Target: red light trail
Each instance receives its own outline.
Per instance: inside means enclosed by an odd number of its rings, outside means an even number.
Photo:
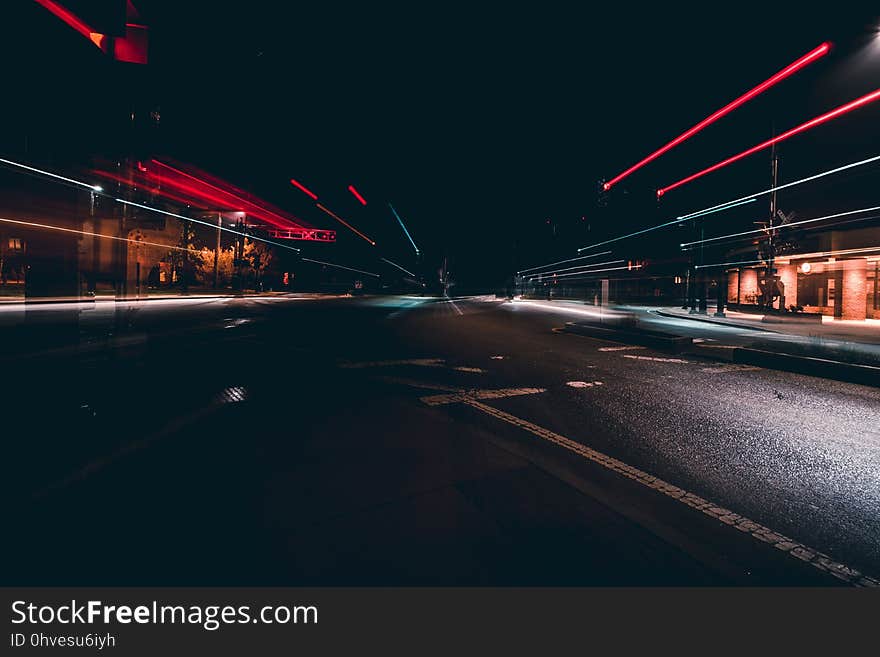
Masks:
[[[691,175],[656,191],[658,198],[667,192],[730,164],[819,125],[874,101],[880,98],[880,89],[868,94],[815,118],[772,138]]]
[[[337,215],[319,203],[317,203],[316,206],[351,230],[363,239],[372,245],[376,247],[376,242],[368,237],[364,234],[345,221]]]
[[[294,179],[290,179],[291,184],[298,188],[314,200],[317,201],[318,198],[316,194],[315,194],[298,181]]]
[[[749,91],[715,112],[656,151],[608,181],[604,183],[605,192],[610,190],[613,185],[665,153],[747,102],[829,52],[830,44],[826,42],[822,44]]]
[[[91,41],[99,48],[106,53],[106,35],[96,32],[88,25],[80,19],[72,12],[52,0],[35,0],[36,2],[79,33]]]
[[[358,192],[353,185],[348,185],[348,189],[358,200],[363,206],[368,205],[366,201]]]
[[[153,159],[153,163],[183,177],[193,181],[199,185],[205,186],[220,193],[221,197],[212,197],[202,193],[204,197],[216,202],[222,200],[223,196],[230,197],[240,204],[237,209],[249,208],[250,214],[280,227],[286,227],[286,224],[291,223],[298,225],[298,223],[251,201],[242,198],[236,194],[169,165]],[[227,200],[228,207],[236,207],[234,203],[230,205]],[[180,183],[172,183],[181,188]],[[271,220],[267,215],[275,218]]]

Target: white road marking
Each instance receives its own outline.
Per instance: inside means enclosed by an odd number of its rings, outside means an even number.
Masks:
[[[354,369],[358,369],[374,367],[386,367],[404,365],[409,365],[431,367],[443,367],[445,362],[443,359],[431,358],[427,359],[416,359],[396,360],[365,362],[354,363],[348,362],[338,364],[339,368]]]
[[[604,347],[600,347],[597,351],[607,352],[611,352],[629,350],[641,350],[646,348],[642,346],[634,346],[626,346]]]
[[[587,382],[583,381],[570,381],[565,384],[573,388],[590,388],[596,386],[600,386],[605,385],[600,381]]]
[[[461,402],[478,399],[494,399],[515,396],[543,393],[547,390],[543,388],[510,388],[508,389],[484,390],[469,390],[451,394],[426,396],[421,398],[422,402],[430,406]]]
[[[702,348],[725,349],[733,349],[738,348],[734,345],[716,345],[702,344],[697,345]]]
[[[498,355],[494,355],[496,356],[491,356],[490,359],[495,360],[501,360],[505,358],[504,356]]]
[[[713,373],[724,373],[742,371],[753,371],[760,370],[760,367],[737,364],[732,364],[728,365],[724,365],[715,367],[702,368],[702,372]]]
[[[688,364],[692,362],[687,360],[676,358],[670,358],[652,357],[629,355],[624,354],[623,357],[630,359],[669,363]]]
[[[427,359],[411,359],[380,361],[364,362],[346,362],[338,363],[338,367],[348,369],[361,369],[377,367],[389,367],[405,365],[428,367],[448,367],[456,371],[470,373],[486,373],[486,370],[478,367],[462,366],[450,366],[446,364],[444,359],[429,358]]]
[[[461,400],[472,407],[531,433],[541,438],[641,484],[737,529],[754,538],[855,586],[864,587],[880,587],[880,581],[831,558],[827,555],[776,532],[769,528],[685,490],[616,459],[533,423],[487,405],[473,398]]]

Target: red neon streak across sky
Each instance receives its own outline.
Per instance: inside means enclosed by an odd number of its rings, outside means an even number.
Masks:
[[[198,200],[191,196],[183,196],[169,192],[168,190],[157,187],[158,181],[151,181],[142,175],[137,179],[130,179],[103,170],[91,169],[90,173],[105,179],[120,183],[128,187],[140,187],[147,191],[151,194],[169,200],[187,205],[204,206],[209,205],[202,200]],[[210,206],[203,209],[212,209]]]
[[[653,153],[605,183],[603,188],[607,191],[615,184],[632,173],[668,151],[750,100],[768,89],[829,52],[830,44],[826,42],[819,46],[749,91],[715,112]]]
[[[229,191],[207,182],[197,177],[154,159],[153,158],[152,162],[196,182],[197,183],[208,187],[248,205],[253,208],[257,208],[260,213],[267,213],[274,216],[283,221],[290,223],[297,223],[292,220],[251,201],[244,199]],[[255,216],[259,216],[256,212],[252,212]]]
[[[353,185],[348,185],[348,189],[359,201],[362,205],[366,206],[367,204],[366,200],[360,195]]]
[[[223,205],[230,208],[237,208],[278,227],[286,227],[290,224],[302,226],[298,220],[282,215],[252,201],[247,200],[233,193],[178,169],[154,159],[154,163],[195,182],[199,185],[215,190],[221,194],[219,197],[208,193],[200,189],[170,178],[153,173],[146,174],[149,176],[176,187],[199,198]],[[232,203],[228,199],[233,199]]]
[[[730,164],[809,129],[874,101],[880,98],[880,89],[868,94],[806,122],[779,135],[726,159],[663,188],[657,190],[657,197],[661,196],[667,192]]]
[[[100,49],[106,53],[106,35],[95,31],[73,13],[56,2],[52,0],[34,0],[39,4],[61,20],[91,41]]]
[[[294,179],[290,179],[291,184],[292,184],[298,188],[309,196],[314,200],[317,201],[318,198],[316,194],[315,194],[303,185]]]
[[[214,209],[219,208],[235,211],[245,211],[251,216],[262,220],[277,227],[289,229],[291,225],[301,227],[291,219],[280,222],[276,218],[266,215],[257,205],[255,210],[248,207],[233,196],[228,197],[212,195],[199,188],[175,179],[150,172],[145,177],[157,184],[171,187],[195,200],[190,202],[195,205],[202,204],[213,205]],[[163,190],[160,195],[168,195]]]

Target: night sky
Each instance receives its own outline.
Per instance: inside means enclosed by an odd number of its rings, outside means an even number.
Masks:
[[[573,3],[309,3],[137,0],[151,31],[151,63],[145,72],[106,64],[92,46],[33,2],[14,9],[14,21],[25,27],[5,41],[3,57],[19,65],[7,84],[22,89],[18,102],[5,95],[6,125],[24,126],[4,135],[4,150],[19,153],[23,131],[52,151],[52,140],[82,142],[82,133],[101,130],[107,98],[134,91],[161,108],[161,140],[155,151],[215,173],[321,227],[338,229],[340,244],[313,250],[341,262],[375,262],[369,247],[320,212],[287,182],[292,176],[306,183],[334,210],[379,242],[380,255],[414,266],[414,254],[386,206],[390,200],[404,217],[431,270],[448,254],[462,285],[495,285],[514,269],[575,255],[575,248],[769,186],[769,153],[757,155],[667,195],[659,208],[652,191],[880,86],[880,48],[872,42],[880,22],[879,15],[827,3],[816,9],[722,3],[700,9],[614,2],[597,9]],[[785,143],[781,150],[783,181],[876,154],[880,147],[880,103]],[[831,54],[618,185],[609,200],[611,209],[597,208],[597,181],[614,175],[827,39],[835,44]],[[845,200],[820,186],[779,202],[805,216],[825,205],[856,207],[875,190],[876,175],[846,187]],[[353,183],[370,203],[363,209],[345,189]]]

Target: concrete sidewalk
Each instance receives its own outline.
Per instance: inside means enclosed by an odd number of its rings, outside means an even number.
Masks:
[[[663,316],[717,324],[773,333],[805,337],[825,338],[850,342],[873,344],[880,344],[880,320],[868,320],[862,321],[838,320],[825,315],[821,323],[803,323],[792,321],[762,322],[764,315],[729,310],[725,312],[725,317],[716,317],[713,311],[703,314],[692,314],[680,307],[658,307],[652,311]]]

